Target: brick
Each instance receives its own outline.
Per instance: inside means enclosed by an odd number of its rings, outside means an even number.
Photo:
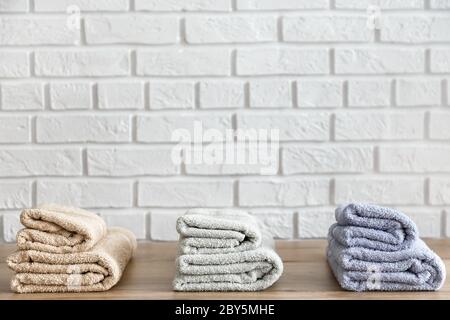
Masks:
[[[372,40],[374,35],[373,30],[367,28],[367,15],[357,15],[335,16],[331,15],[325,16],[302,15],[302,16],[283,17],[283,40],[289,42],[367,42]]]
[[[293,180],[287,180],[239,181],[239,206],[281,206],[288,207],[306,205],[320,205],[328,203],[329,195],[329,181],[326,179],[311,179]]]
[[[426,238],[437,238],[441,237],[441,230],[442,212],[438,209],[433,209],[429,210],[420,208],[413,208],[402,211],[407,213],[408,217],[410,217],[416,224],[420,233],[420,236]]]
[[[98,83],[98,105],[99,109],[144,109],[144,82],[136,82],[122,81],[118,82]]]
[[[13,78],[23,77],[27,77],[30,75],[29,56],[27,52],[19,51],[0,51],[0,77]]]
[[[425,57],[423,49],[397,49],[375,48],[364,49],[360,48],[356,49],[336,49],[335,54],[335,68],[337,74],[375,74],[414,73],[420,73],[425,71]]]
[[[200,17],[188,17],[186,20],[186,41],[189,43],[229,43],[252,42],[268,42],[277,40],[277,20],[276,16],[216,16]]]
[[[171,158],[171,148],[163,148],[159,147],[153,148],[116,148],[89,148],[87,152],[87,162],[89,175],[96,176],[123,176],[146,175],[172,175],[179,174],[180,170],[179,166],[174,164]]]
[[[81,150],[78,148],[64,148],[60,147],[56,149],[9,149],[3,148],[0,151],[0,176],[6,177],[23,176],[41,176],[45,175],[54,176],[70,176],[82,174],[82,167]]]
[[[381,9],[418,9],[423,8],[423,1],[419,0],[335,0],[335,7],[339,9],[360,9],[365,10],[371,5],[379,7]]]
[[[443,94],[444,96],[449,97],[450,95],[450,80],[447,80],[447,84],[443,89]],[[447,106],[448,105],[450,105],[450,102],[447,97]]]
[[[201,150],[191,148],[189,149],[183,148],[185,170],[188,175],[274,175],[278,173],[279,169],[279,152],[278,143],[271,143],[270,141],[265,144],[260,141],[256,142],[246,138],[242,138],[244,141],[240,143],[232,143],[228,140],[226,145],[222,143],[209,144]],[[255,139],[259,138],[256,135]],[[196,159],[201,156],[199,160]]]
[[[143,181],[139,182],[139,189],[138,202],[139,206],[162,207],[187,207],[204,206],[225,207],[233,205],[233,185],[232,181],[216,181],[212,180],[204,181],[196,181],[166,180],[164,181]]]
[[[445,222],[443,223],[444,225],[444,229],[443,234],[444,232],[445,236],[449,236],[450,234],[450,212],[447,208],[446,210],[444,210],[443,214],[445,218]]]
[[[450,119],[450,112],[431,112],[430,117],[430,138],[438,140],[450,140],[450,125],[449,127]]]
[[[220,176],[230,175],[239,176],[247,176],[251,175],[266,176],[272,176],[277,174],[278,170],[278,156],[275,156],[275,160],[271,163],[257,164],[247,164],[249,163],[241,164],[196,164],[194,163],[186,164],[186,174],[194,176],[209,176],[213,175]]]
[[[219,75],[229,75],[231,68],[231,55],[230,50],[221,48],[220,50],[215,48],[209,49],[186,48],[188,49],[183,49],[137,50],[137,75],[168,76],[195,76],[208,75],[212,76]]]
[[[229,116],[213,115],[203,115],[195,116],[191,114],[187,114],[183,115],[170,115],[164,116],[160,115],[144,116],[138,116],[137,123],[137,140],[141,142],[168,142],[173,141],[172,136],[175,130],[180,129],[185,129],[190,133],[191,141],[195,140],[194,133],[195,125],[198,124],[203,128],[203,132],[209,129],[216,129],[223,133],[228,129],[232,129],[231,119]],[[207,141],[207,137],[204,137]]]
[[[271,107],[292,107],[292,95],[291,84],[289,81],[279,80],[261,80],[250,82],[250,107],[260,107],[264,108]]]
[[[126,16],[90,16],[85,18],[85,24],[86,40],[88,44],[106,44],[123,43],[128,44],[132,43],[141,44],[169,44],[178,42],[178,31],[179,29],[177,17],[163,17],[144,15],[128,15]]]
[[[170,211],[152,210],[150,216],[150,236],[152,240],[161,241],[175,241],[179,239],[179,235],[176,229],[176,221],[181,215],[185,213],[184,211]]]
[[[130,71],[130,63],[128,50],[120,49],[100,49],[86,51],[75,49],[70,50],[47,50],[37,51],[35,54],[36,65],[35,63],[35,73],[39,76],[119,76],[128,75]]]
[[[135,0],[135,6],[136,10],[151,11],[231,11],[232,7],[231,0],[192,0],[188,1],[182,0]]]
[[[336,140],[342,141],[381,140],[419,140],[423,138],[424,134],[424,115],[422,112],[408,113],[364,112],[347,112],[336,114],[335,122],[335,134]]]
[[[16,242],[16,236],[19,230],[23,229],[23,225],[20,222],[20,215],[16,213],[10,213],[6,214],[3,214],[3,238],[5,242]]]
[[[68,28],[66,18],[44,17],[0,17],[0,45],[45,45],[65,45],[78,43],[80,38],[80,32],[75,28]]]
[[[255,212],[253,209],[251,213],[257,218],[263,231],[268,234],[273,238],[278,239],[292,239],[294,234],[294,216],[293,212],[285,212],[278,210],[265,209],[265,210]]]
[[[0,116],[0,143],[25,143],[30,141],[30,122],[28,117],[16,116]]]
[[[37,141],[45,143],[66,142],[123,142],[130,141],[131,137],[130,119],[129,116],[99,115],[53,115],[51,116],[38,116],[36,125],[37,129]]]
[[[373,166],[372,148],[368,147],[340,147],[336,146],[322,147],[306,147],[290,146],[282,149],[282,169],[284,174],[309,173],[324,173],[347,172],[367,172],[372,170]]]
[[[329,57],[326,49],[309,49],[287,48],[280,49],[278,48],[256,48],[254,49],[241,49],[237,51],[237,55],[236,62],[238,75],[290,75],[325,74],[329,72]]]
[[[444,226],[445,230],[445,235],[448,236],[450,235],[450,213],[449,209],[446,209],[444,212],[445,222]]]
[[[59,0],[56,2],[52,0],[34,0],[35,11],[42,12],[65,12],[69,6],[75,6],[79,8],[81,12],[92,11],[124,11],[128,10],[129,5],[127,0],[97,0],[93,1],[89,0]]]
[[[50,105],[53,110],[76,110],[91,109],[93,105],[92,96],[92,83],[83,83],[67,82],[61,83],[51,83],[50,88]]]
[[[431,178],[430,181],[430,203],[434,205],[444,205],[450,204],[450,179],[448,178]]]
[[[434,146],[416,146],[412,147],[380,147],[380,170],[383,172],[406,172],[410,173],[417,172],[450,172],[450,162],[447,160],[450,159],[450,148],[443,146],[444,147]]]
[[[209,81],[207,82],[200,82],[200,106],[202,109],[225,108],[237,108],[244,107],[245,102],[244,89],[244,82],[228,81]]]
[[[448,0],[430,0],[430,7],[433,9],[450,9],[450,1]]]
[[[436,73],[449,73],[450,71],[450,50],[448,49],[431,49],[430,54],[430,68],[431,72]]]
[[[150,82],[150,109],[191,109],[195,108],[195,99],[194,95],[195,91],[194,83],[190,82]]]
[[[142,211],[132,211],[128,210],[124,211],[120,210],[119,211],[101,210],[100,215],[106,223],[108,227],[119,227],[124,228],[130,231],[134,234],[137,239],[145,239],[146,237],[147,222],[146,221],[146,213]]]
[[[237,8],[240,10],[284,10],[307,9],[325,9],[329,7],[328,0],[318,0],[314,1],[304,0],[279,0],[275,1],[271,0],[237,0]]]
[[[432,177],[429,182],[429,186],[430,192],[429,190],[430,203],[433,205],[450,205],[450,178],[444,178]]]
[[[28,0],[10,0],[8,1],[4,1],[0,2],[0,12],[25,12],[29,10]]]
[[[382,17],[380,24],[381,27],[380,36],[382,42],[418,43],[433,42],[446,42],[450,41],[450,34],[446,31],[450,29],[450,18],[441,16],[407,15],[409,16],[394,16]]]
[[[37,203],[63,203],[70,206],[96,208],[115,208],[128,207],[132,206],[133,201],[132,188],[132,183],[125,181],[57,181],[43,180],[37,182]]]
[[[44,108],[44,89],[42,83],[3,83],[1,86],[1,106],[3,110],[38,110]]]
[[[380,205],[413,205],[424,204],[424,184],[423,179],[409,178],[338,178],[335,182],[335,203],[340,204],[357,201],[358,202],[366,202],[377,203]]]
[[[27,182],[0,182],[0,209],[19,209],[31,206],[31,183]]]
[[[297,212],[298,234],[299,238],[326,238],[328,234],[329,227],[335,222],[334,211],[333,209],[302,209]]]
[[[429,79],[419,80],[401,79],[397,81],[397,104],[400,106],[410,106],[433,105],[440,105],[441,101],[441,85],[440,80],[435,80]]]
[[[339,107],[343,105],[343,85],[342,81],[330,80],[304,80],[300,81],[297,81],[297,95],[298,105],[301,107]]]
[[[389,106],[390,104],[391,85],[389,80],[348,80],[348,102],[349,106],[354,107],[382,107]]]
[[[329,122],[329,114],[321,112],[299,112],[293,113],[292,112],[283,114],[277,113],[268,113],[259,115],[245,114],[241,114],[237,116],[237,128],[247,130],[254,129],[258,130],[263,129],[267,130],[278,129],[279,131],[279,136],[281,141],[325,141],[329,139],[329,131],[330,127]]]

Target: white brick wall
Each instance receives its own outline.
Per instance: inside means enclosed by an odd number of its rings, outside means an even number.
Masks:
[[[325,237],[333,218],[333,207],[345,201],[368,201],[403,209],[416,221],[423,236],[432,237],[450,236],[450,2],[445,0],[11,0],[0,0],[0,227],[0,241],[13,241],[20,226],[18,215],[21,209],[45,202],[55,202],[83,207],[97,212],[112,226],[123,226],[132,230],[139,239],[176,240],[175,219],[189,207],[241,207],[254,213],[274,236],[281,238]],[[274,155],[275,175],[262,175],[259,165],[230,165],[174,164],[171,159],[173,131],[182,127],[193,133],[195,121],[201,121],[203,129],[280,129],[280,151]],[[80,29],[73,22],[77,17],[67,13],[68,6],[80,8]]]
[[[236,17],[228,16],[217,16],[199,17],[195,16],[186,18],[186,41],[191,44],[208,43],[237,43],[260,42],[268,42],[277,40],[277,27],[276,16],[253,15],[237,16]]]
[[[425,51],[421,48],[399,48],[395,47],[391,48],[378,47],[376,48],[338,48],[335,52],[336,63],[335,68],[337,74],[344,74],[349,75],[360,74],[367,74],[371,75],[382,74],[406,74],[423,73],[425,70]]]
[[[306,49],[294,47],[280,47],[274,46],[249,49],[237,49],[236,66],[237,74],[242,76],[279,75],[308,75],[327,74],[329,71],[329,57],[327,49]]]
[[[129,50],[123,49],[102,49],[85,50],[87,49],[65,49],[37,50],[35,53],[35,75],[43,77],[51,76],[58,77],[96,76],[125,76],[130,74],[130,61]]]
[[[136,16],[129,15],[125,16],[119,16],[107,17],[103,16],[93,17],[86,17],[85,22],[86,41],[88,45],[97,44],[114,44],[125,43],[148,44],[168,44],[177,42],[178,38],[178,19],[175,17],[157,17],[150,15],[142,15]]]
[[[92,84],[88,82],[87,83],[65,82],[59,82],[50,84],[50,108],[55,110],[84,109],[88,109],[92,108],[93,104],[92,93]]]
[[[360,79],[349,79],[348,82],[348,107],[386,107],[390,105],[391,99],[391,84],[389,79],[374,80]]]
[[[12,77],[10,78],[19,77],[25,77],[29,76],[29,56],[27,52],[23,51],[5,51],[0,53],[0,76],[7,78]]]
[[[44,108],[44,86],[39,83],[32,83],[27,82],[25,83],[2,83],[0,92],[1,96],[1,102],[2,110],[36,110]]]

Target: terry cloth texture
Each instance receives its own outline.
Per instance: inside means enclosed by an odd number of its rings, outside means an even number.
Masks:
[[[283,263],[272,247],[273,241],[263,235],[256,219],[245,212],[236,210],[197,210],[189,210],[184,216],[180,217],[177,223],[177,228],[181,235],[180,248],[180,255],[176,261],[177,272],[173,284],[174,290],[179,291],[254,291],[263,290],[269,287],[279,279],[283,271]],[[188,242],[190,235],[199,239],[195,242]],[[185,227],[188,220],[189,227]],[[196,225],[199,230],[194,230]],[[195,252],[188,254],[184,252]],[[209,238],[214,239],[208,242]],[[191,243],[195,243],[194,248]]]
[[[254,250],[223,254],[205,254],[183,255],[179,256],[176,263],[178,273],[174,281],[174,289],[178,291],[256,291],[263,290],[269,287],[279,279],[283,270],[283,265],[281,260],[275,252],[268,248],[259,248]]]
[[[339,207],[335,211],[335,216],[337,223],[331,226],[330,231],[333,237],[340,243],[345,246],[369,248],[377,250],[390,251],[394,251],[409,248],[418,236],[417,227],[411,219],[401,212],[394,209],[367,204],[351,204]]]
[[[246,212],[237,210],[221,210],[191,209],[177,220],[177,230],[180,235],[180,250],[183,254],[206,253],[222,253],[235,252],[255,249],[261,245],[262,235],[256,219]]]
[[[7,258],[7,264],[17,274],[12,277],[11,286],[13,291],[21,293],[46,292],[80,292],[108,290],[119,281],[125,268],[135,251],[137,244],[134,234],[125,229],[119,228],[107,229],[104,221],[95,214],[81,209],[51,205],[46,205],[35,209],[27,209],[22,212],[21,219],[26,228],[20,231],[17,236],[19,250],[14,253]]]
[[[327,256],[329,264],[335,276],[342,288],[354,291],[409,291],[438,290],[444,283],[446,274],[445,267],[442,261],[418,236],[417,227],[405,214],[395,210],[367,204],[351,204],[336,209],[336,216],[337,224],[332,225],[329,230]]]
[[[56,205],[44,205],[37,208],[23,210],[21,214],[21,223],[26,227],[17,233],[17,246],[22,250],[33,250],[57,253],[71,253],[84,251],[90,249],[101,239],[107,234],[107,228],[105,222],[98,216],[91,212],[76,208],[64,207]]]
[[[6,259],[8,266],[17,273],[10,282],[12,290],[22,293],[45,292],[49,293],[64,292],[79,292],[102,291],[108,290],[119,281],[127,264],[136,248],[136,239],[130,231],[120,228],[112,228],[108,230],[107,235],[88,251],[82,252],[62,254],[31,250],[22,250],[14,253]]]

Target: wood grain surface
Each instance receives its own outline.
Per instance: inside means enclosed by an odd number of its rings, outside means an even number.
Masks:
[[[208,292],[204,293],[192,292],[187,293],[173,292],[171,285],[174,273],[174,261],[176,254],[176,242],[141,242],[134,258],[129,264],[121,281],[111,291],[94,293],[42,294],[16,294],[11,291],[9,285],[10,279],[13,274],[7,267],[5,262],[6,256],[15,250],[15,245],[0,245],[0,299],[145,299],[308,299],[450,299],[450,287],[448,279],[440,291],[436,292],[377,292],[360,293],[348,292],[341,289],[334,278],[327,264],[325,257],[326,240],[302,240],[300,241],[277,241],[277,250],[284,262],[285,270],[279,281],[272,287],[262,292],[248,293],[232,292],[226,293]],[[439,239],[426,241],[444,260],[448,271],[450,265],[450,240]]]

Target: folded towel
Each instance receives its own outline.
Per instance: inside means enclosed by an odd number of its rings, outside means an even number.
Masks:
[[[174,290],[179,291],[254,291],[263,290],[269,287],[278,280],[283,271],[283,265],[281,260],[277,254],[270,248],[259,248],[254,250],[222,254],[196,254],[182,255],[178,257],[176,262],[177,274],[173,283]]]
[[[394,251],[409,248],[418,237],[418,232],[416,226],[411,219],[401,212],[394,209],[367,204],[359,204],[351,203],[351,204],[337,208],[335,212],[335,216],[337,223],[331,226],[330,231],[334,239],[344,246],[370,248],[375,250]]]
[[[243,211],[222,209],[223,210],[203,209],[191,209],[177,220],[177,230],[180,235],[180,250],[182,254],[205,253],[221,253],[236,252],[255,249],[261,245],[262,237],[258,222],[253,216]]]
[[[177,229],[180,234],[179,255],[176,261],[177,272],[173,284],[174,290],[179,291],[256,291],[266,289],[279,279],[283,271],[282,261],[273,249],[273,239],[262,233],[258,220],[245,211],[224,209],[219,210],[209,209],[191,209],[177,220]]]
[[[10,282],[12,290],[19,293],[26,293],[45,292],[49,293],[64,292],[79,292],[102,291],[108,290],[119,281],[128,262],[136,249],[136,238],[130,231],[120,228],[110,228],[105,236],[89,251],[63,254],[31,250],[23,250],[15,252],[7,258],[7,265],[17,273]]]
[[[423,241],[419,239],[413,243],[409,249],[394,251],[385,251],[375,250],[357,247],[347,247],[342,245],[331,236],[327,252],[328,262],[332,269],[334,274],[343,289],[355,291],[429,291],[440,289],[444,282],[446,274],[445,266],[440,258],[431,250],[426,245]]]
[[[91,249],[94,245],[106,235],[107,229],[105,222],[100,217],[93,213],[81,209],[54,205],[46,205],[36,208],[23,210],[21,214],[21,222],[26,228],[21,230],[17,235],[17,244],[20,250],[33,250],[56,253],[70,253],[79,252]]]
[[[440,258],[432,251],[418,237],[417,227],[411,219],[404,214],[396,210],[367,204],[351,204],[337,208],[335,212],[337,223],[329,228],[327,255],[328,261],[337,280],[344,289],[356,291],[376,290],[381,291],[404,291],[437,290],[441,287],[445,279],[445,266]]]

